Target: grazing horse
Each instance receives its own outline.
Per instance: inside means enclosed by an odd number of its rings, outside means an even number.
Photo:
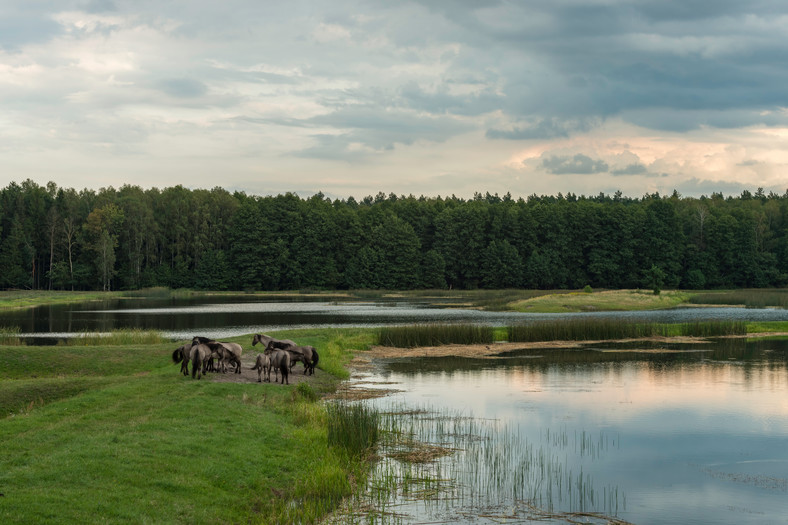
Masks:
[[[258,382],[262,382],[263,375],[268,374],[266,381],[270,383],[270,375],[271,361],[269,356],[264,354],[258,354],[255,364],[251,369],[253,370],[257,370],[258,374]]]
[[[252,345],[255,346],[257,343],[261,343],[266,349],[273,341],[275,349],[285,349],[290,346],[297,346],[295,342],[291,340],[279,340],[264,334],[254,334]]]
[[[286,351],[279,349],[275,349],[270,342],[264,351],[264,355],[268,356],[270,360],[270,365],[268,373],[268,379],[270,383],[270,374],[271,370],[280,371],[282,375],[281,384],[289,384],[288,374],[290,367],[290,354]]]
[[[291,369],[294,364],[299,361],[304,362],[304,375],[313,375],[315,366],[318,364],[319,356],[316,349],[311,346],[291,346],[285,349],[291,356]]]

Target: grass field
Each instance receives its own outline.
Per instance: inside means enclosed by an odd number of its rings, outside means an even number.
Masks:
[[[658,295],[654,295],[652,291],[644,290],[612,290],[587,293],[582,291],[558,294],[551,294],[515,301],[509,304],[510,309],[522,312],[545,313],[562,313],[592,311],[654,310],[674,307],[688,302],[692,294],[681,291],[664,291]]]
[[[362,479],[366,471],[364,460],[329,441],[326,408],[300,388],[269,384],[220,383],[183,377],[171,360],[174,343],[112,346],[0,346],[0,448],[0,523],[313,523],[352,492],[351,480]],[[288,332],[287,336],[322,349],[320,364],[339,371],[350,356],[349,347],[365,349],[373,334],[364,330]],[[315,385],[316,390],[334,390],[331,378],[328,383]]]

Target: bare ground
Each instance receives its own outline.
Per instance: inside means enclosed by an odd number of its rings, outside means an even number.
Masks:
[[[208,378],[217,382],[254,383],[258,383],[258,375],[257,371],[251,369],[254,365],[259,352],[251,351],[243,354],[241,358],[242,365],[240,374],[233,373],[231,370],[226,373],[209,373]],[[290,385],[296,385],[301,382],[307,381],[312,382],[314,381],[319,382],[326,378],[327,374],[318,368],[315,369],[314,375],[304,375],[304,364],[299,362],[293,367],[288,379]],[[273,384],[275,377],[273,371],[271,374],[271,383]],[[264,375],[263,382],[266,379]]]

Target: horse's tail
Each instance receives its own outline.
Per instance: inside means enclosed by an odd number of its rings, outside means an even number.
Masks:
[[[250,370],[257,370],[262,371],[263,363],[262,365],[262,361],[259,357],[257,358],[254,366],[250,368],[252,369]]]
[[[172,359],[175,364],[180,363],[184,358],[182,348],[178,348],[172,352]]]
[[[313,369],[316,365],[317,366],[319,360],[319,356],[317,351],[314,347],[313,349],[313,356],[312,367]]]
[[[202,374],[201,373],[202,362],[201,355],[200,351],[195,351],[192,360],[192,378],[194,379],[197,373],[197,378],[200,379]]]

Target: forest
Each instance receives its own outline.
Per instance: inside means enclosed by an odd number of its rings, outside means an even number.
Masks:
[[[377,194],[358,201],[353,198],[331,200],[320,193],[305,199],[291,193],[261,197],[222,189],[188,189],[181,186],[145,189],[133,185],[95,190],[60,188],[53,181],[44,186],[28,180],[11,183],[0,191],[0,289],[129,290],[158,286],[217,290],[250,290],[480,288],[572,289],[585,288],[677,288],[694,289],[775,287],[788,285],[788,191],[781,195],[759,189],[733,197],[716,193],[702,197],[650,194],[635,199],[621,194],[589,196],[563,195],[518,198],[478,193],[471,199]]]

